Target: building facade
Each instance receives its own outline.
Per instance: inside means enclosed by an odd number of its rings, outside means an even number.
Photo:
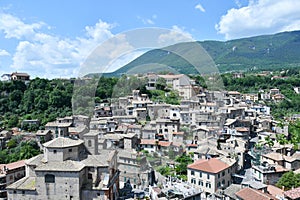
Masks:
[[[69,138],[59,137],[43,144],[44,148],[44,154],[39,155],[26,161],[26,176],[18,181],[12,184],[7,187],[9,200],[20,199],[29,199],[33,200],[42,199],[77,199],[88,200],[97,199],[112,200],[117,199],[118,195],[119,181],[119,172],[117,169],[117,151],[106,151],[102,150],[100,154],[92,154],[88,153],[83,140],[74,140]]]
[[[229,186],[232,182],[232,180],[231,176],[235,173],[236,169],[235,161],[231,161],[227,163],[216,158],[212,158],[210,159],[201,159],[196,161],[188,166],[187,170],[188,172],[187,177],[188,175],[188,182],[192,184],[194,187],[198,188],[203,192],[211,194],[215,193],[218,189],[224,189]]]

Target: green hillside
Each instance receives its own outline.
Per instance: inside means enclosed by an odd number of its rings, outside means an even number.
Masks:
[[[237,71],[242,70],[265,69],[263,70],[291,68],[300,66],[300,31],[294,31],[292,32],[285,32],[272,35],[266,35],[240,39],[227,41],[204,41],[198,42],[206,51],[213,60],[218,68],[220,72]],[[125,73],[141,73],[145,72],[147,68],[151,67],[151,71],[161,71],[166,66],[171,66],[176,71],[180,73],[190,74],[197,73],[194,67],[181,57],[167,51],[160,49],[156,49],[147,52],[118,70],[112,73],[105,75],[110,76],[118,76]],[[196,46],[189,43],[181,43],[172,46],[172,48],[186,48]],[[196,53],[194,56],[198,56]]]

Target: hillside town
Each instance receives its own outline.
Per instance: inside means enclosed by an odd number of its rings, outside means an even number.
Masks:
[[[300,199],[300,187],[290,188],[278,187],[279,180],[286,173],[300,174],[300,150],[288,141],[291,136],[289,130],[289,123],[298,120],[300,116],[296,114],[282,122],[275,120],[271,113],[271,108],[263,102],[268,101],[277,103],[286,98],[277,87],[257,93],[241,93],[237,91],[215,91],[204,88],[187,75],[181,74],[163,74],[149,73],[143,76],[147,79],[146,90],[156,90],[158,80],[163,79],[169,89],[177,92],[180,98],[179,105],[169,104],[165,102],[152,101],[150,97],[137,89],[133,89],[130,95],[95,104],[93,116],[75,115],[60,117],[53,121],[46,123],[43,130],[29,132],[18,129],[2,130],[0,140],[1,149],[5,149],[8,142],[14,135],[23,135],[25,140],[36,140],[42,153],[29,159],[0,165],[0,198],[9,200],[20,199],[79,199],[86,200],[149,199],[156,200],[171,199],[242,200],[260,199],[265,200],[291,200]],[[3,74],[2,81],[23,81],[30,82],[30,76],[24,73]],[[36,124],[40,123],[40,119],[29,119],[21,123]],[[233,77],[237,79],[243,77],[243,73],[234,73]],[[299,88],[294,88],[295,93],[299,93]]]

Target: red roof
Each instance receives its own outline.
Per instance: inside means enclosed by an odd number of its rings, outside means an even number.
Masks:
[[[5,166],[8,170],[11,170],[23,167],[25,166],[25,160],[20,160],[22,161],[19,161],[7,164],[0,164],[0,173],[2,174],[6,174],[6,171],[4,169]]]
[[[236,131],[241,132],[248,132],[249,130],[249,128],[245,127],[236,127]]]
[[[238,197],[243,200],[275,200],[276,198],[268,194],[264,193],[261,192],[261,191],[250,188],[243,188],[243,189],[239,191],[236,193],[235,193],[237,197]]]
[[[285,192],[284,191],[284,195],[291,199],[294,199],[292,200],[300,198],[300,187],[297,188],[293,189],[292,189]]]
[[[195,162],[189,165],[188,166],[189,169],[192,169],[206,172],[213,173],[217,173],[226,169],[230,167],[229,165],[223,162],[218,159],[214,158],[210,158],[212,159],[204,159],[198,160]]]
[[[184,135],[184,132],[173,132],[173,135]]]
[[[279,195],[280,196],[285,196],[283,195],[284,191],[283,190],[277,187],[272,185],[268,185],[267,187],[267,191],[270,195],[275,196]]]
[[[159,141],[159,145],[165,147],[169,147],[171,144],[171,142],[165,141]]]
[[[156,144],[156,140],[148,139],[141,139],[140,145],[141,144],[148,144],[155,145]]]

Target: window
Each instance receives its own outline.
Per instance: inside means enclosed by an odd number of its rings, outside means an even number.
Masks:
[[[206,182],[206,186],[207,188],[211,188],[211,183],[210,182]]]
[[[191,174],[191,175],[195,175],[195,173],[192,169]]]
[[[53,153],[56,154],[57,152],[57,150],[54,150]]]
[[[90,140],[88,140],[88,147],[91,147],[92,145],[92,141]]]
[[[199,172],[199,176],[201,179],[202,175],[202,172]]]
[[[207,175],[207,179],[210,179],[210,175],[208,173]]]
[[[88,179],[92,179],[93,177],[92,173],[88,173]]]
[[[191,181],[192,184],[196,184],[196,179],[192,178]]]
[[[45,183],[55,183],[55,176],[51,174],[46,174],[45,177]]]
[[[225,171],[223,171],[222,174],[222,176],[225,176]]]
[[[203,181],[199,180],[198,183],[199,186],[203,186]]]
[[[72,152],[72,149],[69,149],[69,152]]]

